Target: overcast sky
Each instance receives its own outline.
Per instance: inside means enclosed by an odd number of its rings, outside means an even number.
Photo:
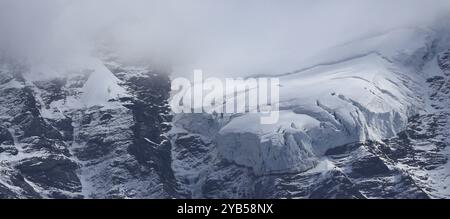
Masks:
[[[236,74],[243,73],[247,74],[290,71],[297,68],[300,61],[335,45],[366,35],[398,27],[426,25],[437,16],[450,11],[450,1],[446,0],[159,0],[0,0],[0,45],[2,50],[39,57],[77,53],[89,53],[98,41],[109,40],[128,54],[151,57],[157,62],[168,63],[178,72],[186,72],[198,67],[208,72]]]

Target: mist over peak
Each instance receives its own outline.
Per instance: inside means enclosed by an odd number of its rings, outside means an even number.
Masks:
[[[75,54],[93,54],[99,42],[106,42],[124,56],[146,58],[161,65],[170,66],[175,75],[191,75],[193,69],[203,69],[206,74],[219,75],[231,75],[264,74],[294,70],[300,67],[300,62],[332,47],[361,37],[401,27],[426,26],[450,9],[449,1],[439,0],[427,1],[415,0],[377,1],[363,0],[327,1],[323,0],[315,1],[304,0],[279,2],[270,0],[260,1],[222,1],[191,0],[185,1],[103,0],[92,1],[44,0],[37,2],[22,0],[0,0],[0,7],[0,48],[10,54],[38,59],[55,60],[64,56],[71,56]]]

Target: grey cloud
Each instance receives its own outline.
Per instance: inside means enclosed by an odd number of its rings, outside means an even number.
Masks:
[[[38,1],[20,0],[0,0],[0,47],[8,52],[39,57],[75,53],[90,53],[98,40],[110,40],[125,54],[150,57],[157,62],[169,63],[178,74],[188,74],[194,68],[204,69],[205,73],[226,74],[262,73],[287,71],[297,68],[300,61],[335,45],[369,34],[398,27],[416,25],[427,25],[439,15],[449,12],[450,2],[446,0],[287,0],[280,1],[272,0],[110,0],[42,0]]]

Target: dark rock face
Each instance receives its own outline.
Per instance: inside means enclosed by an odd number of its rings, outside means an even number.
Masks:
[[[1,144],[8,145],[12,145],[14,144],[12,135],[11,134],[6,128],[0,127],[0,146]]]
[[[29,198],[42,198],[42,195],[37,192],[25,179],[20,173],[20,172],[4,164],[0,164],[0,168],[1,168],[0,172],[3,179],[7,179],[6,181],[10,186],[6,186],[0,183],[0,199],[6,199]],[[11,191],[10,185],[15,187],[20,188],[18,191],[12,190]]]
[[[63,90],[63,88],[67,83],[67,79],[65,78],[58,78],[48,81],[38,81],[34,82],[34,85],[38,88],[42,90],[46,90],[48,92],[45,92],[42,96],[45,105],[47,106],[53,102],[56,101],[64,99],[67,95],[67,92]]]
[[[364,143],[360,143],[358,147],[350,146],[357,149],[340,154],[331,155],[330,158],[340,170],[346,173],[346,177],[354,184],[356,189],[362,193],[365,197],[378,198],[428,198],[428,195],[419,187],[418,187],[407,173],[397,167],[396,163],[388,158],[379,148],[385,145],[375,142],[368,142]]]
[[[60,139],[62,138],[61,134],[45,121],[40,114],[39,107],[40,107],[37,103],[33,92],[30,87],[24,87],[24,88],[17,90],[18,89],[8,90],[11,98],[16,101],[19,105],[14,106],[17,110],[21,110],[18,112],[11,112],[14,116],[11,122],[16,125],[20,126],[20,128],[23,134],[18,137],[23,138],[37,136],[45,137],[51,139]]]
[[[372,157],[366,157],[359,159],[356,163],[355,161],[352,165],[353,174],[362,177],[367,177],[375,175],[380,175],[389,173],[389,169],[379,157],[374,156]]]
[[[40,110],[41,106],[36,99],[36,95],[32,87],[25,85],[22,75],[23,68],[16,66],[10,72],[2,74],[10,76],[2,76],[9,78],[8,82],[15,81],[16,85],[12,86],[0,87],[0,91],[3,95],[0,99],[1,113],[4,119],[1,119],[0,138],[0,154],[5,155],[2,165],[4,165],[0,170],[4,172],[1,177],[4,182],[21,189],[0,192],[5,197],[12,198],[41,198],[45,197],[54,198],[66,198],[79,197],[79,192],[81,192],[81,184],[76,172],[78,168],[77,164],[69,158],[71,156],[64,138],[62,134],[45,119],[41,115]],[[5,185],[0,185],[1,190],[5,190],[5,188],[12,188]]]
[[[127,80],[125,85],[135,97],[127,107],[132,111],[133,115],[134,124],[132,128],[134,140],[133,144],[128,149],[130,154],[134,155],[140,163],[156,170],[165,183],[171,185],[166,188],[174,195],[173,187],[175,183],[171,167],[171,146],[169,140],[163,134],[170,130],[170,125],[168,125],[171,120],[170,111],[168,104],[170,89],[170,81],[167,76],[156,74],[150,72],[147,77],[132,77]]]
[[[11,146],[7,146],[1,145],[0,148],[0,153],[6,153],[4,154],[14,155],[14,156],[18,154],[18,150],[15,147]]]
[[[255,185],[257,179],[250,170],[244,167],[240,167],[229,163],[223,162],[213,169],[210,174],[208,178],[206,178],[201,188],[201,193],[204,198],[239,198],[237,197],[246,198],[256,198],[254,185]]]
[[[101,136],[96,135],[95,136],[91,136],[87,139],[86,143],[86,147],[81,150],[76,150],[76,155],[80,160],[85,161],[96,159],[100,158],[107,154],[111,153],[114,149],[115,148],[111,147],[111,142],[105,142],[105,140],[106,136],[100,135]]]
[[[22,150],[27,153],[30,153],[42,151],[48,152],[56,154],[60,154],[69,157],[71,156],[69,151],[65,142],[59,139],[50,139],[42,137],[34,136],[35,137],[31,137],[25,138],[19,141],[23,144]]]
[[[361,199],[365,197],[358,189],[342,172],[337,171],[333,171],[328,174],[328,178],[320,183],[317,187],[313,189],[313,190],[309,196],[309,198],[316,199],[326,199],[324,198],[331,199]]]
[[[36,183],[43,188],[48,190],[52,192],[50,197],[57,198],[64,197],[64,194],[60,194],[60,191],[53,191],[51,190],[55,188],[62,191],[75,193],[81,190],[81,186],[80,181],[75,171],[77,170],[78,166],[75,162],[63,156],[51,155],[47,157],[34,157],[27,159],[22,160],[17,166],[18,170],[22,173],[22,175]]]
[[[73,120],[69,117],[63,117],[65,118],[55,119],[46,119],[46,120],[50,125],[51,126],[59,132],[61,136],[64,141],[71,141],[73,138],[73,125],[72,127]]]
[[[439,55],[437,61],[438,59],[438,64],[439,66],[442,70],[446,76],[450,76],[450,50],[449,50],[445,52],[444,52]]]
[[[175,158],[181,160],[183,159],[187,159],[190,157],[198,157],[207,156],[208,149],[203,146],[208,144],[202,140],[199,136],[191,135],[183,135],[178,137],[177,136],[175,143],[178,145],[183,145],[184,147],[179,149],[181,150],[180,151],[177,157]]]
[[[117,77],[123,81],[123,85],[132,96],[132,98],[125,98],[120,100],[130,112],[132,117],[132,124],[130,127],[132,140],[127,148],[127,152],[135,158],[139,168],[145,172],[138,173],[143,176],[149,172],[156,175],[161,182],[163,197],[177,197],[176,184],[171,165],[172,161],[171,154],[171,145],[169,140],[164,134],[171,129],[170,123],[172,119],[168,102],[170,91],[170,80],[167,74],[155,72],[150,70],[144,70],[143,74],[130,74],[126,67],[110,66],[108,67]],[[102,119],[110,119],[111,116],[102,115]]]

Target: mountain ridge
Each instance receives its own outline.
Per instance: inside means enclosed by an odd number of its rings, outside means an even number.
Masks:
[[[280,122],[272,126],[263,126],[257,123],[259,115],[241,114],[186,114],[172,115],[168,103],[170,96],[170,77],[166,72],[145,65],[128,63],[115,56],[102,55],[85,62],[84,66],[64,70],[51,77],[39,77],[39,71],[47,71],[7,60],[1,61],[0,74],[0,198],[449,198],[448,177],[449,140],[448,125],[449,63],[449,42],[438,42],[435,32],[407,30],[359,41],[357,45],[349,44],[324,59],[333,59],[362,50],[370,51],[366,55],[305,70],[298,74],[282,75],[280,102]]]

